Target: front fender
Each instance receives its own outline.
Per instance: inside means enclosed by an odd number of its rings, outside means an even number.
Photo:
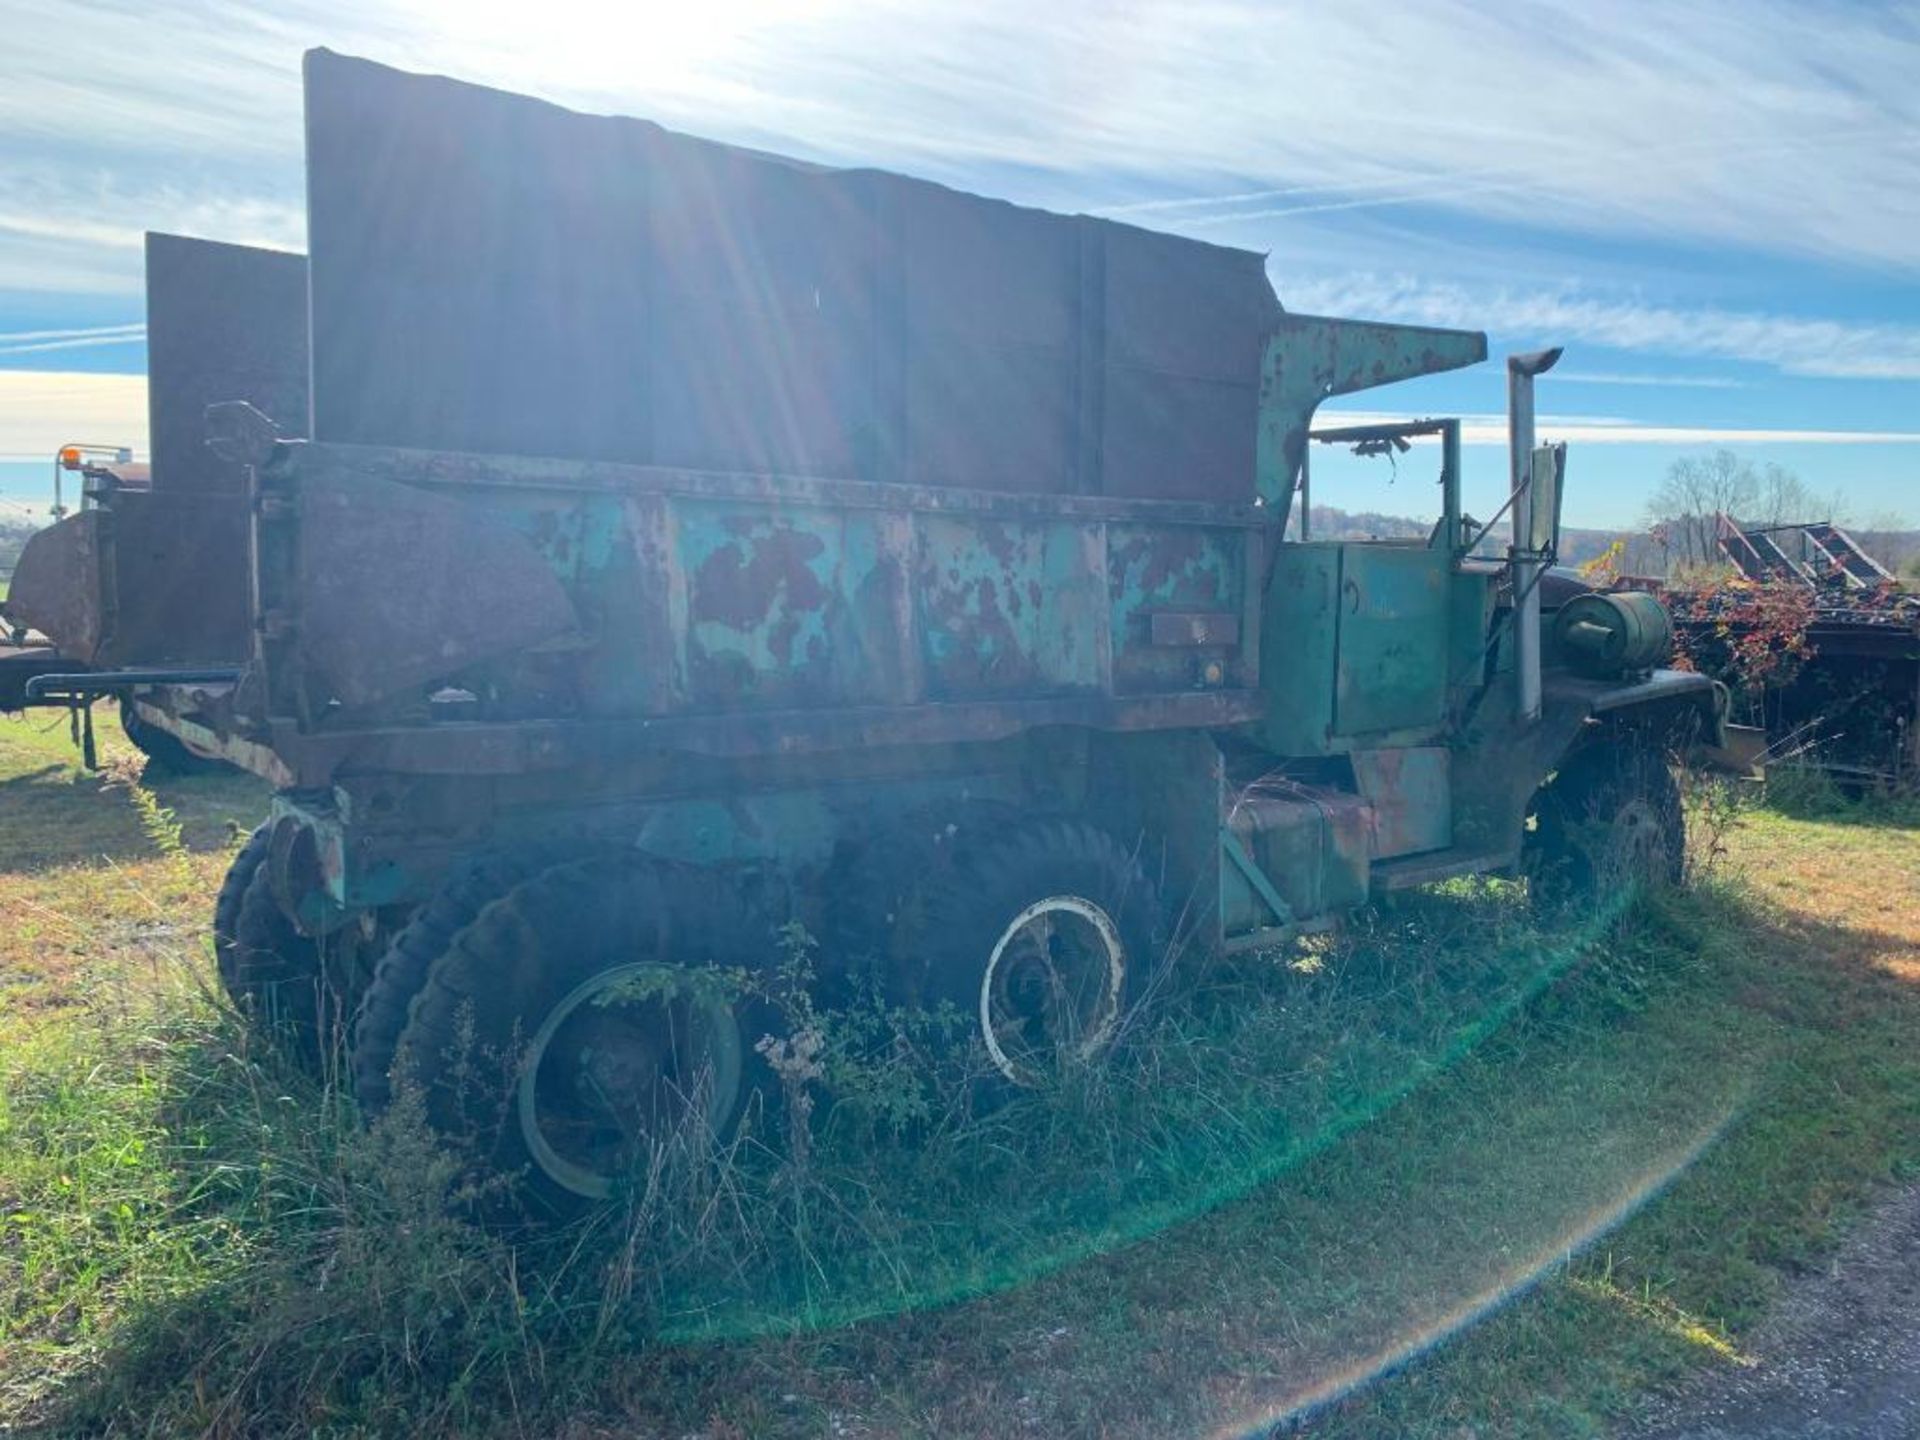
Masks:
[[[1691,671],[1656,669],[1641,680],[1625,683],[1585,679],[1567,674],[1549,674],[1542,687],[1548,697],[1583,708],[1588,717],[1614,725],[1631,724],[1638,728],[1664,730],[1680,725],[1696,727],[1691,739],[1696,743],[1724,745],[1727,704],[1726,689],[1707,676]]]

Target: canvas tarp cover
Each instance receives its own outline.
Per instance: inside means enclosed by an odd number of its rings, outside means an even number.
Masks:
[[[675,134],[647,121],[579,115],[535,100],[314,50],[305,62],[314,433],[322,441],[617,461],[705,470],[853,478],[1008,491],[1251,500],[1260,352],[1279,311],[1260,256],[1109,222],[1022,208],[877,170],[836,170]]]

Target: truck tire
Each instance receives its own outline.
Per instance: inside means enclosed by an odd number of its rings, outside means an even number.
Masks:
[[[1165,926],[1159,899],[1129,849],[1101,829],[1075,820],[1027,822],[978,846],[927,897],[928,920],[918,987],[924,1000],[953,1003],[970,1016],[999,1078],[1022,1089],[1043,1086],[1069,1065],[1095,1063],[1111,1049],[1150,972],[1162,961]]]
[[[1676,885],[1683,879],[1685,858],[1684,814],[1677,784],[1663,757],[1647,746],[1604,742],[1589,746],[1571,757],[1538,796],[1524,864],[1535,904],[1550,907],[1586,902],[1631,882],[1660,887]]]
[[[128,740],[147,757],[148,768],[164,774],[179,776],[214,773],[232,768],[223,760],[197,753],[171,733],[154,726],[139,716],[132,700],[122,697],[119,710],[121,726]]]
[[[559,864],[523,881],[483,909],[431,961],[398,1043],[398,1058],[420,1086],[430,1126],[496,1173],[517,1177],[520,1206],[537,1218],[564,1218],[612,1195],[654,1146],[684,1139],[697,1145],[725,1136],[737,1115],[744,1090],[744,1043],[736,1001],[716,969],[756,967],[772,959],[772,935],[757,938],[737,902],[699,874],[624,852]]]
[[[281,909],[265,865],[256,861],[238,904],[223,980],[234,1004],[258,1032],[307,1066],[316,1066],[325,1053],[339,1008],[326,982],[320,948],[314,940],[300,933]]]
[[[920,807],[879,830],[832,871],[825,910],[823,978],[831,1000],[843,1000],[854,976],[871,976],[890,999],[916,998],[931,895],[947,888],[955,868],[984,843],[1021,823],[1013,806],[998,801],[966,800]]]
[[[565,859],[565,846],[534,844],[518,850],[492,853],[456,868],[427,905],[421,907],[381,954],[355,1019],[350,1049],[354,1095],[365,1119],[380,1115],[392,1100],[391,1071],[410,1008],[424,984],[432,963],[487,905],[523,881]]]
[[[223,987],[231,998],[236,982],[234,948],[236,944],[241,905],[247,889],[267,855],[270,839],[270,826],[263,824],[254,830],[233,859],[217,894],[212,925],[212,935],[217,971]]]

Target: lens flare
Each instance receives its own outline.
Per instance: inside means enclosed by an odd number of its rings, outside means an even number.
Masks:
[[[1635,901],[1631,888],[1616,892],[1548,949],[1535,950],[1537,962],[1525,980],[1458,1028],[1438,1052],[1413,1058],[1399,1077],[1330,1116],[1311,1133],[1253,1151],[1232,1171],[1178,1181],[1170,1194],[1122,1203],[1105,1219],[1087,1221],[1054,1236],[1046,1247],[998,1257],[969,1252],[940,1256],[919,1254],[889,1270],[895,1282],[883,1288],[872,1285],[772,1303],[738,1296],[662,1317],[660,1338],[669,1343],[694,1343],[802,1335],[975,1300],[1031,1284],[1077,1264],[1151,1239],[1250,1195],[1324,1154],[1460,1066],[1518,1015],[1564,977]]]
[[[1724,1134],[1743,1108],[1737,1101],[1685,1144],[1639,1173],[1611,1198],[1578,1216],[1557,1236],[1506,1268],[1490,1283],[1443,1312],[1407,1329],[1381,1348],[1306,1383],[1252,1416],[1241,1417],[1211,1433],[1211,1440],[1243,1440],[1298,1421],[1413,1362],[1454,1335],[1523,1296],[1618,1227],[1671,1186]]]

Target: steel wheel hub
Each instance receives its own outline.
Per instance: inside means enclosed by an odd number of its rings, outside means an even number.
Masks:
[[[694,1126],[716,1133],[732,1113],[741,1087],[741,1044],[737,1020],[725,1001],[688,993],[683,976],[668,966],[633,964],[610,968],[585,980],[551,1010],[529,1044],[516,1091],[516,1118],[529,1154],[542,1171],[569,1192],[601,1200],[660,1147]]]
[[[1643,799],[1632,799],[1621,807],[1608,828],[1606,862],[1619,880],[1652,880],[1657,876],[1666,858],[1666,837],[1658,815],[1653,806]]]

